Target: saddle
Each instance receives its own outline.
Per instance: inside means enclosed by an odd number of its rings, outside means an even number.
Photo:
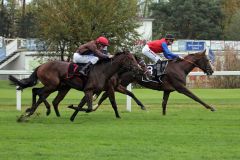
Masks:
[[[166,68],[168,64],[168,60],[164,60],[166,61],[157,62],[156,64],[148,65],[147,66],[147,67],[151,74],[153,78],[152,80],[154,81],[161,82],[161,78],[164,76]]]
[[[86,64],[78,63],[70,63],[68,67],[68,73],[67,71],[66,79],[73,78],[75,76],[81,76],[80,72],[79,74],[80,69]]]

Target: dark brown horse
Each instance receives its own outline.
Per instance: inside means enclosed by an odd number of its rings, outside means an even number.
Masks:
[[[116,77],[115,83],[116,82],[120,82],[118,83],[111,84],[115,87],[115,91],[126,94],[132,97],[136,102],[138,104],[142,107],[144,107],[140,101],[132,94],[134,93],[129,92],[126,88],[127,85],[133,82],[137,83],[147,88],[164,92],[163,97],[162,105],[163,115],[167,114],[166,113],[166,109],[169,96],[171,92],[176,91],[185,95],[200,103],[201,104],[206,108],[212,110],[210,111],[215,111],[214,107],[211,106],[205,103],[188,89],[186,87],[186,78],[190,71],[191,71],[196,67],[200,68],[203,71],[208,75],[211,75],[213,72],[213,70],[209,60],[205,54],[205,51],[202,52],[193,54],[190,54],[184,57],[184,60],[180,61],[169,61],[168,65],[166,69],[165,74],[162,79],[162,83],[157,83],[153,81],[145,81],[142,79],[142,75],[134,75],[130,72],[123,73],[120,77]],[[106,91],[102,96],[98,103],[98,104],[94,110],[96,110],[99,106],[109,95]]]
[[[121,52],[123,53],[118,53],[111,59],[99,61],[98,63],[91,68],[88,78],[83,78],[76,76],[72,78],[66,78],[68,72],[69,62],[57,61],[53,61],[45,63],[36,68],[34,72],[29,76],[31,77],[19,80],[12,76],[9,76],[9,80],[14,84],[18,86],[20,90],[36,85],[38,80],[45,86],[38,88],[33,88],[32,91],[33,98],[32,99],[32,106],[26,110],[26,116],[32,115],[40,104],[41,104],[43,101],[48,109],[48,113],[50,110],[50,106],[46,99],[49,95],[55,91],[62,92],[54,99],[53,104],[58,102],[58,100],[64,97],[71,88],[78,89],[76,90],[84,91],[86,101],[88,105],[88,110],[83,110],[88,112],[92,111],[92,97],[93,93],[97,93],[102,91],[107,81],[112,75],[120,70],[130,70],[132,69],[137,72],[141,70],[138,65],[136,60],[132,54],[128,52]],[[115,97],[111,93],[110,97],[113,97],[112,101],[115,102]],[[36,103],[36,98],[37,94],[40,97]],[[54,105],[55,112],[57,111]]]

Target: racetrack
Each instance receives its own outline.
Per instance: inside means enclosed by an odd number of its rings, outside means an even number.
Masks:
[[[131,113],[125,111],[125,96],[117,94],[117,101],[119,108],[121,119],[116,119],[108,101],[97,112],[88,114],[80,112],[76,119],[73,123],[68,120],[73,111],[68,109],[65,106],[72,103],[77,104],[79,95],[77,91],[72,91],[63,102],[60,107],[61,118],[57,118],[53,110],[49,118],[45,114],[46,109],[41,105],[38,111],[28,122],[21,123],[17,123],[15,118],[22,113],[15,110],[15,92],[14,88],[3,85],[0,92],[0,159],[33,159],[85,159],[103,159],[116,160],[123,159],[144,160],[149,159],[154,160],[158,159],[169,160],[196,160],[209,159],[228,160],[240,159],[240,89],[197,89],[191,90],[208,103],[216,106],[217,112],[212,112],[204,108],[199,104],[188,98],[177,93],[170,96],[169,103],[166,116],[161,116],[161,106],[162,92],[143,89],[134,89],[134,93],[147,106],[147,111],[141,111],[139,107],[133,102],[133,109]],[[23,107],[25,110],[30,101],[31,96],[30,94],[31,88],[23,92]]]

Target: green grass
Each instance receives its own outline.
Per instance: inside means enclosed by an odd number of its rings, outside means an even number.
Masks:
[[[15,92],[14,87],[9,87],[6,81],[0,83],[0,160],[27,160],[25,159],[37,160],[47,159],[54,160],[64,159],[115,160],[147,160],[216,160],[236,160],[240,159],[240,89],[193,89],[192,91],[207,103],[214,105],[218,112],[210,112],[194,101],[184,96],[177,93],[171,93],[166,116],[161,116],[161,106],[162,92],[145,89],[134,89],[134,93],[147,106],[147,111],[141,111],[137,105],[133,102],[133,109],[131,113],[126,112],[125,105],[126,99],[124,95],[118,94],[116,97],[122,119],[116,119],[108,101],[96,112],[88,114],[84,113],[79,113],[74,122],[70,122],[69,118],[72,114],[72,110],[67,109],[66,105],[72,104],[77,104],[82,95],[80,92],[72,90],[60,106],[61,117],[57,118],[53,111],[48,118],[45,114],[45,108],[42,104],[38,110],[39,115],[35,114],[28,122],[22,123],[17,123],[15,118],[22,113],[15,110]],[[31,97],[31,89],[27,89],[22,93],[23,99],[23,109],[30,105]],[[48,99],[51,101],[53,96]]]

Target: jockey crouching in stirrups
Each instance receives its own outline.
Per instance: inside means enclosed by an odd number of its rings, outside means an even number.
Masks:
[[[165,37],[159,40],[156,40],[149,42],[143,47],[142,51],[143,55],[144,55],[151,59],[153,62],[157,63],[161,63],[162,60],[159,54],[163,53],[164,57],[167,59],[183,59],[182,57],[173,53],[169,51],[168,46],[168,45],[172,45],[172,44],[174,40],[175,39],[173,35],[169,34],[168,33]],[[159,74],[158,76],[160,76]]]
[[[157,56],[161,53],[163,53],[164,57],[168,59],[183,59],[182,57],[173,53],[169,51],[168,46],[168,45],[172,45],[172,44],[174,40],[175,39],[173,35],[169,34],[168,34],[165,36],[166,37],[159,40],[156,40],[149,42],[143,47],[142,52],[143,54],[152,60],[152,61],[156,63],[161,60],[160,56]]]
[[[109,46],[109,43],[107,38],[101,36],[95,40],[93,40],[82,45],[80,45],[76,52],[73,56],[73,62],[76,63],[83,63],[87,64],[78,72],[81,74],[85,76],[87,76],[90,66],[92,66],[94,64],[96,64],[99,59],[111,58],[114,56],[112,55],[107,55],[104,53],[104,49],[108,46]]]

